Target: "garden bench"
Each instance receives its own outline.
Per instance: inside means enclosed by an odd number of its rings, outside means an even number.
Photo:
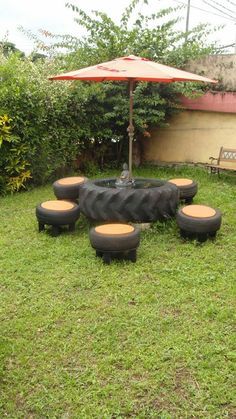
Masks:
[[[208,158],[212,161],[211,162],[208,166],[210,168],[210,172],[213,173],[218,173],[219,175],[220,170],[225,170],[236,171],[236,149],[233,149],[221,147],[220,149],[219,156],[218,158],[210,157]],[[216,162],[216,164],[213,164],[214,159]]]

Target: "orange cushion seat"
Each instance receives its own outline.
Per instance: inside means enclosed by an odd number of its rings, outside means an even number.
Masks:
[[[129,259],[133,262],[137,261],[136,260],[136,250],[139,245],[140,241],[140,231],[139,229],[128,224],[122,223],[112,223],[101,225],[91,228],[89,234],[90,242],[92,246],[96,251],[96,255],[102,257],[105,263],[110,263],[111,259],[112,258],[118,255]]]
[[[75,224],[78,219],[80,215],[80,211],[79,207],[76,203],[70,202],[66,200],[48,200],[36,206],[36,216],[38,220],[39,231],[43,231],[45,229],[45,225],[52,225],[53,235],[59,235],[60,231],[59,227],[61,226],[68,225],[70,231],[74,231],[75,227]]]
[[[189,205],[182,208],[182,212],[186,215],[190,217],[199,218],[206,218],[215,216],[216,212],[214,209],[208,206],[202,205]]]
[[[174,184],[179,187],[184,186],[191,185],[193,182],[193,180],[185,178],[172,178],[174,179],[170,179],[169,182]]]
[[[63,200],[51,200],[41,203],[41,207],[48,210],[55,211],[64,211],[73,209],[75,206],[76,205],[71,202],[70,202]]]
[[[182,208],[182,212],[186,215],[190,216],[188,217],[201,218],[214,217],[214,216],[216,213],[215,209],[207,206],[208,205],[187,205],[186,207]]]
[[[126,224],[104,224],[106,225],[102,225],[95,227],[96,234],[97,233],[107,235],[113,235],[128,234],[133,232],[134,231],[134,227],[130,225]]]
[[[214,238],[221,225],[222,217],[220,210],[212,208],[206,205],[188,205],[178,210],[176,218],[178,227],[180,228],[180,233],[183,238],[195,238],[199,241],[202,242],[210,238]]]
[[[80,190],[88,179],[86,177],[80,176],[74,176],[72,177],[68,177],[62,178],[58,180],[53,183],[53,187],[54,193],[57,198],[57,199],[64,200],[71,200],[75,202],[78,202],[79,194]]]
[[[61,185],[71,185],[80,184],[84,182],[85,180],[85,178],[83,177],[75,176],[73,177],[68,177],[60,179],[57,182]]]
[[[196,194],[198,189],[198,185],[197,182],[193,181],[192,179],[184,178],[173,178],[168,181],[168,182],[173,184],[178,188],[180,200],[184,200],[186,204],[191,204],[193,200],[193,198]]]

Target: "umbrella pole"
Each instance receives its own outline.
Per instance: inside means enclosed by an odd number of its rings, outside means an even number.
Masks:
[[[134,134],[133,117],[133,94],[134,82],[135,81],[131,80],[129,82],[129,95],[130,99],[129,116],[129,125],[127,131],[128,131],[129,141],[129,179],[132,180],[132,147]]]

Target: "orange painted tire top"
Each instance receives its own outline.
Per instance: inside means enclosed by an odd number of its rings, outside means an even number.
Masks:
[[[75,207],[75,204],[72,203],[67,201],[59,200],[49,200],[51,201],[46,201],[42,203],[41,202],[41,207],[45,209],[56,211],[64,211],[69,210]]]
[[[104,224],[106,225],[102,225],[95,227],[95,231],[98,233],[106,235],[118,235],[131,233],[134,231],[134,227],[130,225],[126,224]]]
[[[74,177],[69,177],[63,178],[58,180],[57,182],[62,185],[71,185],[83,183],[85,179],[84,177],[80,177],[76,176]]]
[[[177,186],[185,186],[190,185],[194,182],[190,179],[184,178],[173,178],[175,179],[170,179],[169,182],[175,184]]]
[[[181,210],[185,215],[196,218],[204,218],[211,217],[215,216],[216,212],[214,209],[208,206],[202,205],[190,205],[183,207]]]

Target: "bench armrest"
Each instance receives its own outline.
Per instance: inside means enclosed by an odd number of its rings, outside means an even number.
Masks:
[[[209,157],[210,162],[211,160],[211,165],[215,159],[216,163],[218,160],[218,159],[219,158]]]

